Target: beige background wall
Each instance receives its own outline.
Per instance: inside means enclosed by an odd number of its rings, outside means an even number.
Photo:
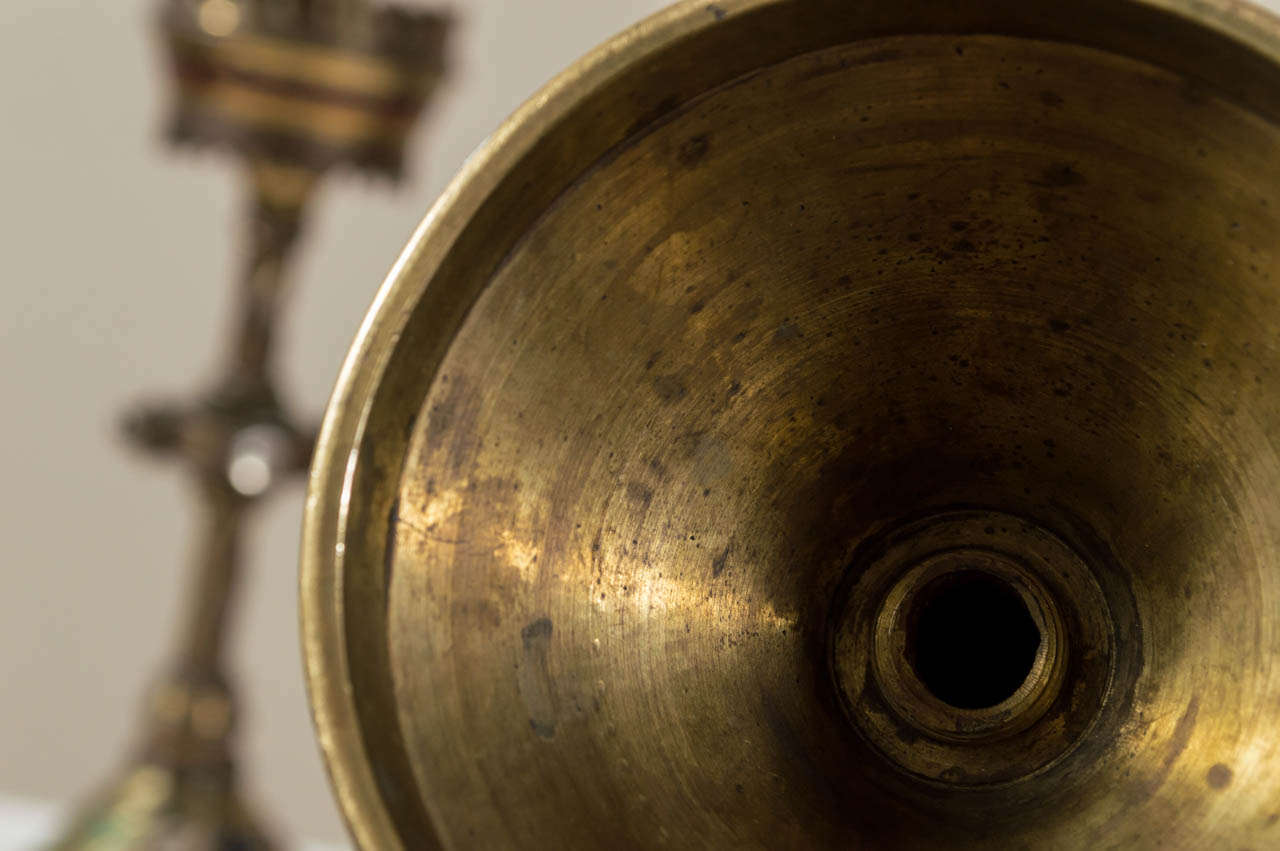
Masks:
[[[0,4],[0,427],[0,794],[58,801],[82,794],[106,777],[132,740],[140,692],[162,661],[175,623],[191,518],[182,477],[127,452],[115,435],[122,405],[141,396],[185,391],[208,373],[221,339],[235,254],[236,174],[217,156],[167,152],[158,141],[166,91],[149,25],[152,0],[3,0]],[[536,87],[603,38],[661,6],[660,0],[451,0],[458,18],[451,79],[412,151],[410,181],[396,193],[354,178],[332,182],[319,201],[285,343],[285,371],[297,410],[320,412],[351,337],[380,279],[431,202],[474,147]],[[322,772],[306,709],[296,632],[296,553],[301,497],[298,487],[263,510],[234,652],[248,707],[244,742],[252,783],[272,821],[291,835],[333,840],[343,836]]]

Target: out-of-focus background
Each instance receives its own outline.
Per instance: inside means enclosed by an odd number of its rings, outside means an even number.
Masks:
[[[117,768],[133,743],[143,689],[163,664],[179,613],[193,513],[182,473],[131,454],[118,438],[118,416],[128,403],[151,395],[188,397],[220,358],[237,262],[239,178],[227,159],[211,154],[176,153],[161,144],[168,83],[152,31],[153,0],[3,0],[0,11],[0,514],[0,817],[22,812],[27,802],[58,805],[82,797]],[[330,178],[318,200],[297,271],[291,317],[285,330],[282,383],[294,408],[319,416],[343,357],[375,289],[428,206],[483,138],[542,83],[604,38],[666,5],[660,0],[447,0],[458,22],[450,42],[450,73],[411,149],[407,183],[396,191],[355,178]],[[297,636],[296,559],[302,493],[300,485],[264,507],[251,546],[234,652],[246,715],[241,740],[250,796],[283,835],[329,842],[345,839],[321,766],[307,709]]]

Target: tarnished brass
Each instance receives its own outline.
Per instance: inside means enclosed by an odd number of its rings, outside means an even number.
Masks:
[[[305,210],[321,177],[332,167],[345,166],[397,177],[406,133],[440,77],[446,17],[375,8],[360,0],[163,0],[161,21],[177,84],[171,136],[176,143],[225,146],[245,165],[250,201],[246,217],[247,255],[230,351],[219,380],[191,402],[141,406],[125,420],[130,440],[145,451],[179,460],[192,472],[203,516],[188,610],[172,661],[146,700],[141,748],[123,772],[81,808],[52,848],[62,851],[261,851],[276,846],[240,798],[234,754],[236,705],[224,656],[230,608],[241,565],[241,540],[248,515],[262,497],[301,474],[310,460],[314,430],[289,414],[275,387],[273,341],[287,281],[286,270],[302,228]]]
[[[303,535],[303,634],[316,721],[342,807],[362,848],[1278,848],[1280,837],[1280,22],[1229,0],[799,2],[794,0],[683,3],[621,35],[560,76],[503,126],[434,207],[381,291],[343,370],[317,446]]]

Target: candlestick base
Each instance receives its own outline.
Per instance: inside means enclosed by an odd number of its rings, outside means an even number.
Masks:
[[[64,835],[49,851],[265,851],[278,847],[239,796],[235,764],[231,749],[235,710],[232,696],[224,680],[179,672],[161,681],[149,694],[142,750],[121,774],[86,805],[73,820]]]

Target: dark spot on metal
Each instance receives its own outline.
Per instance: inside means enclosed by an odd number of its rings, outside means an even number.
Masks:
[[[709,141],[706,135],[699,135],[690,138],[680,146],[677,156],[678,162],[687,168],[691,168],[697,165],[705,156],[709,149]]]
[[[950,229],[954,232],[960,232],[966,230],[968,227],[968,222],[960,220],[950,222]]]
[[[676,110],[680,103],[679,99],[674,96],[668,96],[648,110],[641,114],[627,129],[624,134],[624,138],[633,136],[672,113]]]
[[[627,496],[634,501],[640,502],[647,506],[652,501],[653,495],[653,489],[644,484],[636,481],[628,482],[626,489]]]
[[[912,745],[919,741],[923,737],[914,728],[904,723],[895,723],[893,732],[898,739],[905,744]]]
[[[732,550],[732,541],[730,541],[719,554],[712,560],[712,571],[713,577],[718,577],[722,574],[726,567],[728,558]]]
[[[952,246],[952,250],[961,253],[971,253],[976,251],[976,247],[970,240],[962,239],[955,242]]]
[[[1267,818],[1265,824],[1266,827],[1271,827],[1280,822],[1280,813],[1271,813]]]
[[[1224,789],[1231,784],[1233,776],[1233,772],[1228,766],[1222,763],[1215,763],[1208,771],[1206,777],[1206,782],[1211,788],[1219,790]]]
[[[666,402],[675,402],[687,396],[687,388],[676,376],[665,375],[656,377],[653,381],[654,390],[661,399]]]
[[[522,640],[526,650],[530,650],[540,642],[548,641],[553,631],[552,621],[546,617],[542,617],[526,625],[521,631]]]
[[[531,622],[521,630],[523,653],[517,669],[517,688],[527,710],[531,730],[540,738],[548,740],[554,738],[556,727],[556,703],[548,663],[548,652],[553,630],[552,621],[547,617],[541,617]]]
[[[702,311],[705,307],[705,300],[697,300],[694,304],[690,306],[689,311],[691,315],[696,314]]]
[[[803,336],[802,332],[792,324],[784,322],[778,326],[773,336],[773,341],[776,343],[784,342],[797,339]]]
[[[1082,185],[1087,182],[1085,178],[1069,164],[1064,163],[1050,166],[1043,171],[1037,179],[1029,181],[1031,185],[1049,188],[1064,188]]]
[[[1040,92],[1039,98],[1042,104],[1048,107],[1055,108],[1061,106],[1064,102],[1062,96],[1055,92],[1048,90]]]
[[[463,377],[457,377],[449,386],[444,398],[432,405],[427,413],[424,440],[425,445],[428,449],[435,450],[443,447],[459,413],[459,408],[464,408],[468,399],[467,382]]]
[[[1071,329],[1070,323],[1058,318],[1050,318],[1047,322],[1049,329],[1057,333],[1063,333]]]
[[[714,17],[718,21],[723,20],[728,13],[721,7],[715,4],[709,4],[706,8]]]

